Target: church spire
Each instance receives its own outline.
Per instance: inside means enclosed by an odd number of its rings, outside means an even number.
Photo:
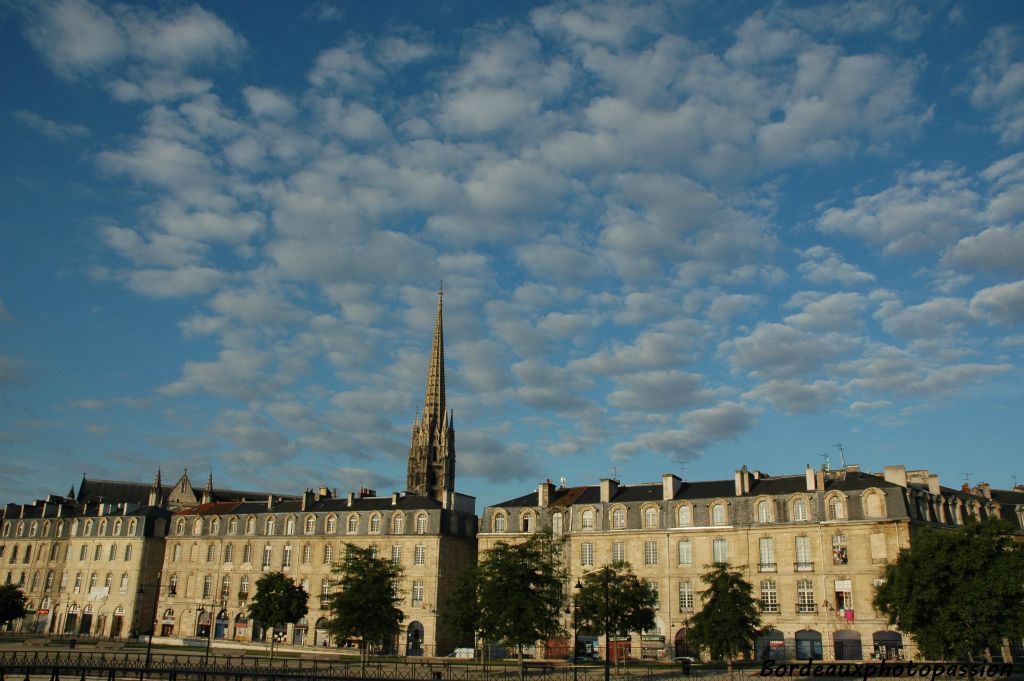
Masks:
[[[411,494],[433,497],[444,504],[454,490],[454,429],[449,421],[446,405],[444,361],[443,315],[443,288],[438,293],[437,312],[427,373],[423,413],[414,421],[408,466],[407,491]]]

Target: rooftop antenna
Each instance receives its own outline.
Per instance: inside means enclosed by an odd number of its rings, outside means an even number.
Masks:
[[[612,475],[612,479],[617,480],[618,480],[618,478],[617,467],[613,467]]]
[[[838,449],[840,453],[842,466],[845,470],[846,466],[845,451],[842,443],[837,443],[832,446]]]
[[[685,480],[685,472],[687,463],[685,460],[679,462],[680,468],[680,478],[681,480]]]
[[[818,455],[820,457],[824,459],[824,467],[825,471],[830,470],[830,462],[829,453],[825,452]]]
[[[972,477],[972,473],[968,472],[962,473],[963,477],[964,475],[964,482],[969,488],[970,486],[970,478]]]

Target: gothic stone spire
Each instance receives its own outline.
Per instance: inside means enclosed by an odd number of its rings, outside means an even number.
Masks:
[[[444,503],[445,492],[454,492],[454,430],[446,412],[443,334],[443,289],[439,294],[430,361],[428,366],[423,414],[414,422],[409,458],[407,489],[410,494],[430,496]]]

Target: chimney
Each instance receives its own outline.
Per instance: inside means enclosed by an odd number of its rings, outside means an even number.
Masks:
[[[547,481],[538,485],[537,496],[537,505],[542,508],[550,506],[551,496],[555,488],[555,487],[549,478]]]
[[[860,465],[858,464],[847,464],[845,470],[848,472],[860,472]]]
[[[961,492],[968,494],[971,494],[972,492],[968,484],[964,483],[961,487]]]
[[[321,485],[319,491],[319,498],[331,498],[330,491],[326,485]]]
[[[618,481],[613,479],[606,478],[600,480],[600,502],[605,503],[610,502],[612,498],[616,495],[618,488]]]
[[[273,503],[274,501],[272,493],[267,498],[267,509],[270,510],[273,508]]]
[[[814,491],[816,488],[816,476],[814,471],[812,467],[808,464],[805,469],[806,491]]]
[[[991,493],[990,484],[986,482],[982,482],[977,486],[979,493],[987,499],[991,499]]]
[[[824,466],[816,472],[816,488],[821,491],[824,491],[826,486],[825,483],[825,471]]]
[[[401,495],[397,492],[393,492],[391,496],[391,505],[393,506],[397,506],[398,501]]]
[[[904,488],[908,486],[905,466],[901,465],[884,467],[883,476],[886,481]]]
[[[41,516],[43,518],[47,517],[47,512],[49,508],[49,506],[48,502],[44,502],[42,505]]]
[[[352,507],[354,503],[355,495],[355,493],[351,492],[349,492],[347,496],[347,505],[348,507]]]
[[[673,474],[666,474],[668,473],[662,475],[662,499],[667,501],[674,499],[681,487],[681,482],[680,478]]]
[[[25,506],[23,503],[20,507],[20,513],[19,518],[24,518],[25,516]]]
[[[62,517],[62,514],[63,504],[58,504],[57,507],[57,512],[56,517]]]
[[[939,477],[937,474],[928,474],[928,488],[930,493],[934,495],[940,495],[941,493]]]
[[[750,492],[751,480],[751,475],[745,464],[740,469],[735,471],[734,481],[735,493],[736,496],[741,496]]]

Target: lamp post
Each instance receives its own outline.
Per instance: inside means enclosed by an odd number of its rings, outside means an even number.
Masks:
[[[147,643],[144,673],[148,677],[150,669],[151,660],[152,640],[156,623],[159,594],[162,572],[158,572],[156,581],[148,584],[140,583],[138,593],[142,597],[147,586],[154,586],[154,592],[149,632]]]
[[[604,664],[604,681],[610,681],[610,654],[611,654],[610,641],[610,571],[607,565],[601,569],[602,575],[604,603],[604,626],[606,642],[606,646]],[[596,571],[593,571],[582,574],[574,588],[579,591],[583,588],[581,578]],[[575,648],[574,650],[574,659],[575,657]]]

